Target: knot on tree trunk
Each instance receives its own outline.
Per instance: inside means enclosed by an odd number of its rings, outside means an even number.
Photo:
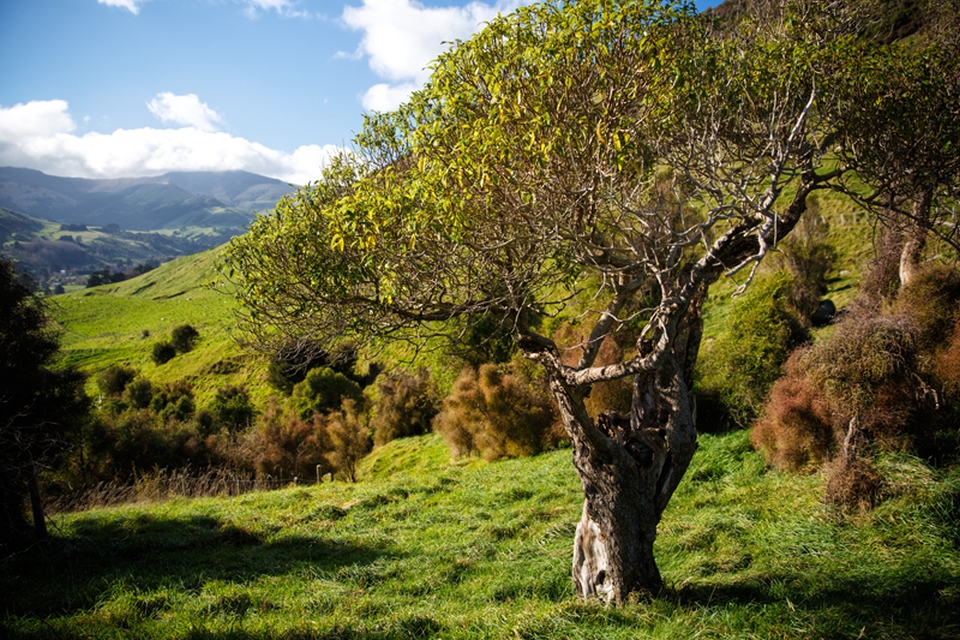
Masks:
[[[622,447],[641,469],[647,469],[657,460],[663,460],[667,450],[666,431],[661,428],[649,428],[636,430],[632,428],[629,416],[612,411],[605,411],[597,417],[595,424],[598,430]]]

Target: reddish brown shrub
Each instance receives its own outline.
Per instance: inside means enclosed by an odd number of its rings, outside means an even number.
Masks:
[[[301,419],[295,411],[284,411],[274,397],[270,399],[267,409],[257,418],[255,426],[244,439],[242,446],[247,463],[260,476],[270,476],[276,478],[315,478],[317,465],[326,465],[325,453],[330,450],[330,441],[328,437],[324,418],[316,413],[308,420]]]
[[[909,318],[915,329],[917,346],[920,351],[931,352],[942,346],[945,337],[951,333],[960,317],[960,271],[950,267],[938,265],[930,265],[925,268],[911,284],[901,290],[892,308],[893,313]]]
[[[486,460],[535,455],[547,447],[552,425],[556,421],[552,400],[532,380],[512,373],[503,373],[496,365],[481,365],[480,370],[465,369],[454,385],[453,393],[443,401],[443,408],[434,421],[434,428],[444,437],[456,457],[479,454]]]
[[[831,424],[829,408],[823,400],[819,391],[811,382],[802,366],[802,360],[806,350],[797,350],[786,363],[786,375],[775,383],[771,390],[763,413],[752,429],[751,438],[755,447],[763,451],[768,462],[779,469],[797,470],[820,465],[831,458],[838,445]]]
[[[327,417],[327,431],[330,447],[325,456],[330,472],[344,479],[355,482],[357,464],[371,449],[372,441],[365,414],[354,400],[345,399],[341,411],[333,412]]]
[[[841,460],[827,467],[827,479],[824,498],[826,503],[836,506],[846,511],[870,509],[875,505],[879,497],[883,479],[869,460],[861,458]]]
[[[397,438],[419,435],[429,432],[432,421],[439,411],[439,402],[437,388],[426,368],[421,367],[417,372],[412,374],[405,371],[398,371],[381,377],[378,386],[378,397],[373,409],[375,416],[371,421],[370,426],[374,433],[375,446],[381,446]]]
[[[933,371],[945,394],[955,397],[960,396],[960,320],[954,327],[944,347],[936,354],[933,364]]]

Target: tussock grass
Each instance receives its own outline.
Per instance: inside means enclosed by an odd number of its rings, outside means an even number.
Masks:
[[[359,484],[332,483],[224,498],[174,499],[161,504],[117,507],[57,517],[53,543],[2,562],[0,636],[14,638],[518,638],[946,638],[960,635],[960,541],[957,524],[960,472],[943,474],[905,456],[885,461],[899,470],[888,500],[873,512],[843,518],[821,504],[823,478],[768,471],[743,432],[704,437],[689,475],[666,512],[656,545],[667,590],[619,608],[576,599],[569,575],[572,539],[583,497],[566,449],[523,460],[451,464],[441,439],[434,435],[395,441],[364,461]]]

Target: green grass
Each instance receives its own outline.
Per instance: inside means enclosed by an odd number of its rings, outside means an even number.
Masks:
[[[229,498],[185,500],[100,510],[58,517],[53,543],[2,563],[0,636],[12,638],[639,638],[947,638],[960,636],[960,537],[957,525],[960,474],[942,475],[906,457],[886,462],[900,469],[897,493],[873,513],[841,518],[821,505],[822,478],[770,472],[741,431],[723,436],[706,436],[687,478],[665,514],[656,548],[668,589],[619,608],[577,599],[569,575],[572,539],[583,496],[566,449],[526,460],[451,465],[441,439],[430,436],[394,442],[365,461],[361,483],[332,483]]]

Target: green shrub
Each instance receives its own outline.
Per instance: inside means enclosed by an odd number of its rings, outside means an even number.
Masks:
[[[371,382],[354,373],[359,357],[354,344],[348,342],[340,345],[332,351],[325,350],[319,343],[307,341],[289,343],[272,357],[268,366],[268,383],[276,389],[286,395],[291,395],[295,386],[304,380],[311,370],[321,367],[328,367],[363,386]],[[371,377],[376,378],[376,372]]]
[[[156,389],[150,403],[150,408],[165,422],[170,420],[185,421],[193,415],[195,409],[194,396],[191,384],[183,380],[165,384]]]
[[[810,318],[817,308],[820,298],[827,292],[827,275],[832,270],[837,258],[836,250],[828,243],[829,225],[820,214],[819,200],[812,196],[807,203],[807,210],[797,226],[779,246],[791,279],[786,298],[790,311],[794,313],[801,324],[807,328],[810,324]]]
[[[772,385],[782,374],[783,365],[789,355],[806,337],[797,316],[787,308],[792,281],[788,273],[780,271],[754,284],[738,302],[729,319],[727,331],[703,349],[697,371],[697,393],[716,398],[725,414],[741,427],[747,427],[755,420]],[[698,421],[702,423],[707,419],[722,420],[723,416],[704,416]],[[712,430],[708,424],[704,430]]]
[[[227,385],[217,390],[211,408],[212,415],[220,425],[230,431],[237,431],[250,426],[256,413],[255,407],[250,401],[249,393],[244,386]]]
[[[305,379],[294,387],[291,402],[301,419],[307,419],[314,413],[324,414],[339,409],[345,399],[351,399],[358,402],[362,399],[362,391],[359,385],[342,374],[328,367],[322,367],[310,370]]]
[[[160,342],[154,344],[152,352],[152,358],[156,365],[161,365],[167,363],[176,356],[177,351],[173,344],[169,342]]]
[[[192,350],[200,334],[193,326],[186,324],[175,327],[172,332],[171,343],[178,353],[186,353]]]
[[[375,416],[370,423],[374,434],[374,444],[379,447],[397,438],[419,435],[429,432],[432,421],[439,411],[439,400],[436,386],[427,369],[422,367],[414,374],[401,370],[381,378],[377,388],[377,400],[373,409]]]
[[[150,406],[154,392],[154,388],[151,382],[146,378],[141,376],[136,378],[126,385],[123,396],[127,403],[131,406],[138,409],[144,409]]]
[[[114,397],[122,395],[128,383],[132,381],[138,373],[132,368],[119,365],[112,365],[98,375],[97,382],[98,388],[103,395],[109,397]]]

